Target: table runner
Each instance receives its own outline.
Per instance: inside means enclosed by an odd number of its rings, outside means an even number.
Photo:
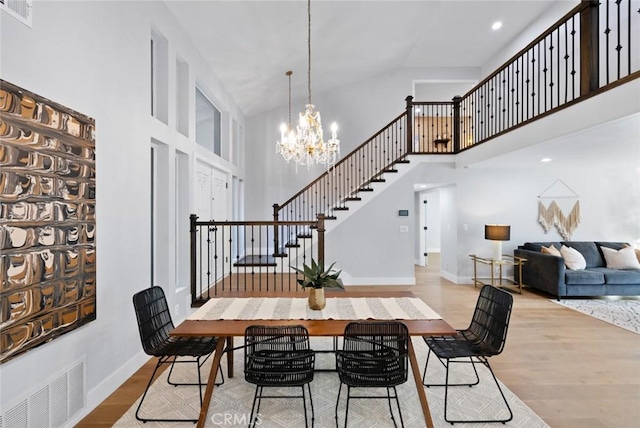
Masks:
[[[253,319],[257,320],[292,319],[326,319],[345,320],[368,319],[442,319],[438,314],[419,298],[399,297],[333,298],[326,298],[327,306],[322,310],[311,310],[308,306],[308,298],[259,298],[212,298],[187,318],[191,320],[246,320]]]

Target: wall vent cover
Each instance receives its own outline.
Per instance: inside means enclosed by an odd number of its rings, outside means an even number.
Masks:
[[[29,27],[32,27],[32,10],[33,0],[0,0],[0,10],[3,10],[23,23]]]
[[[28,393],[26,398],[20,399],[7,409],[3,409],[0,418],[0,428],[31,428],[35,427],[42,428],[50,427],[55,428],[66,426],[71,419],[86,407],[85,392],[85,361],[75,363],[66,370],[59,373],[43,384],[39,385]]]

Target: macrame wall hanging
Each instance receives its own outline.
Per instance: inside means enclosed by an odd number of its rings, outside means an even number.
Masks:
[[[567,185],[562,180],[558,179],[550,186],[538,196],[539,200],[539,215],[538,220],[546,234],[554,225],[564,240],[570,240],[573,233],[580,222],[580,207],[578,197],[580,196],[576,193]],[[572,199],[576,199],[568,215],[563,212],[563,208],[566,210],[570,205]],[[568,204],[560,203],[556,200],[562,200],[570,203]],[[545,200],[550,201],[549,205],[545,207]]]

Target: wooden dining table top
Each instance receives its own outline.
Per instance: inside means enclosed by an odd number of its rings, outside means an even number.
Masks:
[[[368,320],[306,319],[277,319],[269,320],[263,319],[257,320],[186,320],[172,330],[170,334],[177,336],[243,336],[247,327],[254,324],[267,325],[301,325],[307,328],[310,336],[338,336],[342,335],[347,324],[351,322],[364,322]],[[439,335],[452,335],[457,332],[444,319],[403,319],[402,322],[407,325],[410,335],[416,336]],[[325,290],[326,299],[335,298],[359,298],[363,297],[390,298],[406,297],[415,298],[415,294],[409,291],[346,291],[340,289],[336,290]],[[279,297],[305,297],[309,295],[305,292],[297,292],[244,292],[226,293],[222,296],[214,296],[214,298],[237,297],[245,298],[250,297],[260,298]]]

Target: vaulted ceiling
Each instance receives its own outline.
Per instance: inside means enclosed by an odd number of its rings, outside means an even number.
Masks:
[[[482,67],[549,7],[559,5],[559,16],[577,4],[579,0],[503,0],[495,1],[473,0],[412,0],[311,0],[312,89],[314,93],[332,89],[403,67]],[[270,0],[200,1],[165,0],[167,5],[244,112],[250,116],[260,111],[287,103],[287,70],[293,70],[292,83],[293,93],[301,97],[307,93],[307,2],[303,0],[274,1]],[[491,29],[492,24],[499,20],[504,24],[498,32]]]
[[[316,94],[401,68],[448,67],[483,67],[522,33],[529,33],[532,22],[545,13],[557,15],[549,25],[578,4],[578,0],[311,0],[312,91]],[[287,103],[287,70],[293,70],[292,87],[294,98],[303,99],[307,92],[307,1],[301,0],[164,0],[167,6],[244,113],[250,116]],[[510,154],[511,158],[495,157],[490,161],[483,162],[484,166],[534,164],[543,156],[562,158],[567,163],[583,165],[589,160],[596,165],[603,165],[602,148],[607,146],[606,160],[609,165],[640,166],[640,151],[638,142],[640,113],[596,131],[588,142],[578,134],[568,136],[567,145],[556,141]],[[491,29],[492,24],[500,20],[504,25],[497,32]],[[536,36],[545,28],[532,30]]]

